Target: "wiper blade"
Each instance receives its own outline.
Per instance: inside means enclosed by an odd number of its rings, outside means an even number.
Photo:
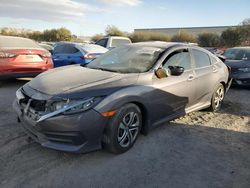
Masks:
[[[99,70],[111,72],[118,72],[118,71],[110,69],[104,68],[98,68]]]
[[[87,68],[99,70],[103,71],[114,72],[120,72],[115,70],[105,68],[95,67],[87,67]]]

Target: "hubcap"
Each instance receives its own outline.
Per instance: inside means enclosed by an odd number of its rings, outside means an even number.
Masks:
[[[219,108],[219,107],[221,104],[224,98],[224,88],[223,87],[219,87],[216,92],[215,94],[214,101],[215,107],[216,109]]]
[[[118,132],[118,143],[119,143],[121,147],[127,147],[134,142],[139,132],[139,130],[140,122],[138,114],[135,112],[128,112],[123,118],[119,125]]]

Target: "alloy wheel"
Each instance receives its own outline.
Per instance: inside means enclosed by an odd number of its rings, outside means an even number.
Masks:
[[[134,143],[135,139],[136,139],[139,132],[140,124],[139,115],[135,112],[129,112],[123,117],[121,122],[120,123],[118,129],[118,133],[117,137],[119,145],[124,148],[128,147],[129,146]]]
[[[220,106],[224,98],[224,89],[222,85],[221,87],[220,87],[216,90],[214,99],[215,109],[218,109]]]

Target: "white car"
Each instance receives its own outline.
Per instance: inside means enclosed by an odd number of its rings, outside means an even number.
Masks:
[[[130,39],[126,37],[112,36],[108,37],[105,37],[97,41],[95,44],[102,46],[108,49],[112,49],[119,46],[126,44],[132,43]]]

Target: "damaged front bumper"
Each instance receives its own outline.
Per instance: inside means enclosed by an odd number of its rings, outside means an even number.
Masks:
[[[28,103],[25,105],[20,104],[20,99],[23,99],[22,93],[17,94],[17,99],[13,102],[13,107],[18,116],[19,121],[27,134],[34,140],[39,143],[43,146],[49,148],[63,151],[81,153],[93,151],[101,148],[101,143],[102,135],[107,119],[105,118],[99,113],[92,109],[86,111],[81,113],[69,115],[58,114],[52,117],[42,120],[38,112],[31,107]]]

